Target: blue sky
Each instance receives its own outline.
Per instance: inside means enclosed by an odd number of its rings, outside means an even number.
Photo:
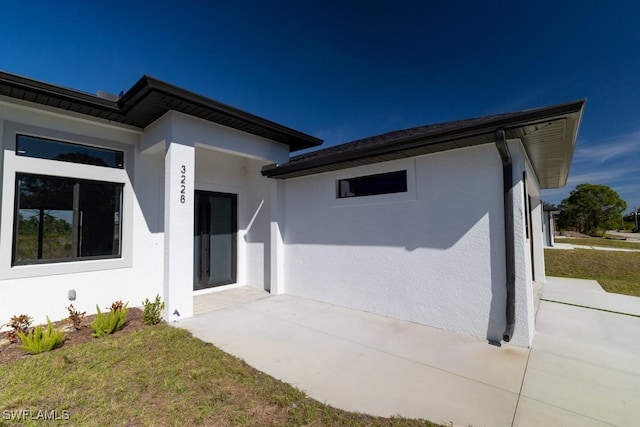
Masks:
[[[0,70],[92,93],[100,89],[115,93],[129,89],[144,73],[324,139],[326,146],[409,127],[549,105],[588,98],[567,188],[543,192],[544,200],[558,204],[579,182],[610,185],[628,202],[629,210],[640,203],[640,76],[640,2],[634,1],[606,2],[585,0],[554,2],[462,1],[439,2],[417,1],[233,1],[109,1],[11,2],[0,16]]]

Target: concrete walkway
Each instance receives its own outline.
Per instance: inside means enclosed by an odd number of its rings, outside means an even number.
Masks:
[[[554,242],[554,247],[545,247],[545,249],[558,250],[588,249],[604,251],[623,252],[640,252],[640,249],[633,249],[614,247],[597,246],[587,245],[581,245],[564,243],[560,240]]]
[[[640,308],[640,298],[606,293],[596,281],[547,277],[536,321],[536,334],[531,351],[514,425],[521,426],[632,426],[640,423],[640,323]]]
[[[607,231],[607,234],[611,234],[612,235],[626,238],[629,241],[640,241],[640,233],[631,233],[621,232],[611,231]]]
[[[313,398],[343,409],[385,416],[397,415],[465,426],[630,425],[640,417],[640,318],[585,308],[545,300],[548,291],[554,299],[562,299],[562,293],[584,281],[567,282],[550,280],[544,291],[538,314],[537,334],[531,350],[504,344],[501,348],[490,345],[483,340],[367,313],[291,296],[273,296],[244,287],[210,295],[212,311],[174,324],[191,331],[197,337],[241,358],[258,369],[302,389]]]

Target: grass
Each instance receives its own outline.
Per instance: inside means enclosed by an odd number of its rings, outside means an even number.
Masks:
[[[640,249],[640,243],[626,241],[622,240],[602,238],[558,238],[554,240],[557,243],[564,243],[576,245],[596,246],[603,247],[609,247],[631,249]]]
[[[545,251],[545,260],[546,274],[550,276],[568,277],[597,280],[606,291],[616,293],[635,296],[640,296],[640,252],[602,251],[587,249],[564,250],[549,249]]]
[[[192,336],[186,331],[161,324],[125,335],[114,335],[99,340],[29,357],[0,367],[0,412],[14,410],[31,410],[34,417],[40,411],[68,411],[69,420],[56,421],[56,425],[96,426],[111,425],[142,425],[165,426],[200,425],[231,426],[334,426],[435,426],[424,420],[374,417],[342,411],[310,399],[300,391],[252,368],[242,361]],[[36,425],[43,421],[25,419],[22,425]],[[0,426],[15,423],[0,417]]]

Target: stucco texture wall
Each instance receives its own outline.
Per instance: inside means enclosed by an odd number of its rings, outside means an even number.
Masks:
[[[265,164],[286,159],[288,151],[283,145],[179,114],[168,114],[143,131],[75,115],[4,103],[0,100],[0,135],[2,139],[2,189],[0,267],[0,325],[16,314],[25,313],[34,317],[35,322],[44,322],[46,314],[56,320],[66,316],[67,292],[72,289],[76,290],[77,299],[73,303],[78,310],[94,313],[96,304],[106,307],[116,300],[128,301],[131,306],[138,306],[144,298],[163,294],[163,268],[165,260],[165,143],[173,139],[195,145],[195,189],[238,194],[238,284],[269,288],[270,264],[271,188],[276,182],[260,175],[260,170]],[[32,165],[33,173],[68,176],[124,183],[125,195],[122,218],[123,228],[123,256],[117,259],[51,263],[11,267],[15,176],[16,171],[24,171],[22,164]],[[65,140],[77,143],[126,150],[125,169],[100,168],[50,160],[16,158],[14,141],[17,132]],[[187,275],[176,279],[184,290],[184,298],[191,301],[193,295],[192,260],[188,259]],[[190,248],[193,237],[193,226],[185,226],[179,234],[188,238]],[[183,248],[176,244],[177,252]]]
[[[197,147],[196,152],[196,178],[195,189],[200,190],[238,194],[238,233],[237,237],[238,247],[238,283],[262,289],[269,289],[270,207],[270,187],[273,183],[267,178],[263,177],[260,173],[262,166],[270,162],[235,155],[211,149]]]
[[[542,242],[541,210],[542,206],[538,181],[528,159],[522,143],[518,140],[513,140],[508,143],[513,161],[514,199],[514,230],[515,234],[514,247],[516,279],[515,286],[515,312],[516,320],[512,342],[522,346],[530,346],[533,340],[535,329],[535,320],[534,299],[532,282],[534,279],[542,284],[545,280],[544,263],[544,254]]]
[[[157,237],[161,231],[158,222],[161,165],[156,158],[141,157],[137,148],[141,132],[126,127],[111,125],[99,120],[91,120],[72,114],[61,114],[51,109],[36,110],[20,103],[5,104],[0,100],[0,111],[3,158],[2,207],[0,263],[0,324],[5,323],[13,315],[24,313],[33,317],[35,323],[43,323],[48,315],[53,321],[68,316],[66,308],[72,302],[77,310],[95,313],[96,304],[103,308],[120,299],[129,302],[131,306],[138,306],[145,297],[151,298],[162,289],[162,270],[158,268],[158,260],[162,257],[162,243]],[[46,175],[63,176],[123,183],[124,189],[122,219],[122,258],[14,266],[10,265],[13,231],[15,174],[19,172],[28,172]],[[125,169],[111,169],[43,159],[15,157],[15,137],[17,133],[53,138],[76,143],[123,150],[125,154]],[[68,290],[76,290],[76,300],[68,301]],[[133,191],[134,183],[138,194]]]
[[[335,304],[350,307],[448,330],[499,341],[504,329],[505,291],[503,199],[501,163],[495,145],[479,146],[317,175],[285,180],[284,238],[285,242],[285,292]],[[345,177],[401,170],[408,170],[408,193],[336,200],[336,180]]]

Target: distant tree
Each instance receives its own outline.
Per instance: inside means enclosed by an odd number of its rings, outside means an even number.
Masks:
[[[626,208],[626,202],[620,198],[618,194],[608,186],[591,184],[579,184],[570,194],[570,196],[562,201],[559,206],[561,210],[559,225],[562,228],[574,228],[581,233],[594,234],[606,229],[619,228],[622,213]]]
[[[638,232],[638,225],[640,222],[640,208],[636,208],[636,211],[632,211],[627,215],[624,218],[625,224],[625,228],[635,230],[633,231]]]

